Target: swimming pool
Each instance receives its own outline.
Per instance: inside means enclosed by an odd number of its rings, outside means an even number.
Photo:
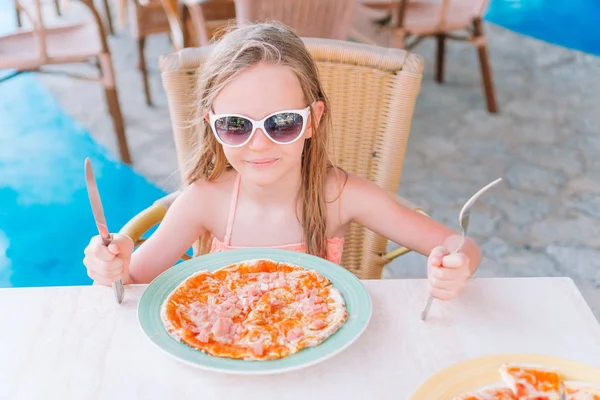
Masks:
[[[600,55],[600,1],[596,0],[491,0],[485,16],[486,20],[516,32],[555,44],[595,55]]]
[[[90,284],[89,279],[81,262],[85,245],[96,232],[85,189],[83,164],[85,157],[90,157],[93,162],[109,226],[113,231],[118,229],[134,214],[165,193],[126,166],[116,160],[90,138],[88,132],[62,110],[50,93],[29,73],[0,84],[0,287],[13,287]],[[486,15],[487,20],[512,30],[557,44],[600,56],[600,0],[492,0]],[[15,26],[11,0],[0,0],[0,33]]]
[[[22,75],[2,83],[0,93],[11,93],[0,97],[0,117],[3,127],[0,131],[0,143],[9,144],[0,146],[0,287],[71,285],[91,283],[82,264],[83,250],[92,235],[97,233],[88,200],[84,177],[84,159],[89,156],[92,160],[109,227],[117,231],[131,216],[149,205],[165,193],[108,155],[107,151],[93,141],[85,130],[66,114],[47,91],[30,75]]]

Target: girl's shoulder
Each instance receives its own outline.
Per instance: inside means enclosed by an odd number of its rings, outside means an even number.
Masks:
[[[325,197],[327,202],[330,203],[337,201],[340,198],[349,177],[349,173],[346,171],[336,166],[329,166],[327,172],[325,183]]]
[[[365,183],[368,187],[371,182],[366,179],[361,177],[355,173],[349,172],[337,166],[331,166],[328,171],[325,185],[326,197],[328,201],[333,201],[347,193],[355,191],[365,187]]]
[[[326,197],[330,218],[340,226],[344,226],[351,221],[356,213],[356,209],[364,208],[364,197],[372,189],[369,187],[370,181],[354,173],[346,171],[338,167],[331,167],[327,175],[325,189]]]
[[[364,182],[368,182],[367,180],[354,173],[345,170],[336,166],[330,166],[326,178],[325,190],[327,202],[335,202],[337,201],[347,194],[355,191],[362,186]]]
[[[232,170],[233,171],[226,171],[217,178],[209,181],[205,178],[201,178],[191,183],[183,189],[181,195],[189,199],[190,202],[195,203],[200,201],[204,204],[220,204],[225,198],[229,198],[235,181],[236,172]]]
[[[227,207],[222,206],[229,203],[235,180],[235,172],[226,171],[216,179],[210,181],[205,178],[201,178],[191,183],[182,189],[177,199],[170,208],[175,207],[180,212],[189,216],[188,222],[202,224],[207,230],[212,231],[213,226],[219,226],[222,218],[226,218]]]
[[[189,188],[193,190],[205,189],[212,190],[221,190],[225,188],[229,188],[233,186],[237,173],[235,170],[231,169],[223,172],[216,178],[212,180],[209,180],[205,178],[200,178],[193,182],[189,184]]]
[[[331,167],[327,174],[326,187],[326,198],[328,203],[340,202],[346,207],[357,203],[359,204],[370,201],[374,197],[379,196],[383,191],[379,186],[370,180],[363,177],[355,173],[349,172],[337,167]]]

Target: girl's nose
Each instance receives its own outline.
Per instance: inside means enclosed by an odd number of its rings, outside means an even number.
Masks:
[[[268,138],[263,130],[259,128],[255,132],[248,145],[251,150],[262,150],[268,148],[273,142]]]

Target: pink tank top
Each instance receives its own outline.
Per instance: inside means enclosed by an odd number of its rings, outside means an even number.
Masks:
[[[225,236],[223,242],[213,236],[210,253],[214,252],[223,251],[231,249],[238,249],[247,248],[249,247],[231,246],[230,242],[240,186],[240,175],[238,175],[235,182],[231,202]],[[327,240],[328,244],[328,260],[337,264],[341,264],[341,260],[344,243],[344,237],[335,237]],[[305,246],[302,242],[298,244],[294,244],[277,246],[269,246],[269,248],[273,248],[287,250],[302,252],[306,252]]]

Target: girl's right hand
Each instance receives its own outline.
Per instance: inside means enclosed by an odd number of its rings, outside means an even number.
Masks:
[[[118,234],[114,234],[112,241],[108,246],[104,246],[99,235],[93,237],[84,251],[85,256],[83,262],[86,267],[88,276],[93,279],[95,283],[109,286],[114,282],[122,279],[124,284],[130,283],[129,272],[129,266],[134,247],[132,239],[125,235]]]

